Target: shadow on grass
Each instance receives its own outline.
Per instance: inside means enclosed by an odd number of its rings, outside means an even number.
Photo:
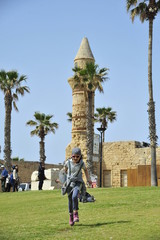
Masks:
[[[100,223],[86,224],[77,224],[73,226],[76,227],[74,226],[78,227],[82,227],[84,226],[93,227],[99,227],[104,225],[119,224],[123,224],[131,222],[132,221],[114,221],[116,222],[111,221],[113,222],[106,222]]]

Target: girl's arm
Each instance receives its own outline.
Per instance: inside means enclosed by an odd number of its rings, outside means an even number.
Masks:
[[[67,175],[68,167],[66,166],[64,166],[64,170]]]
[[[89,184],[92,184],[92,180],[91,182],[90,178],[87,168],[84,169],[84,170],[87,181]]]

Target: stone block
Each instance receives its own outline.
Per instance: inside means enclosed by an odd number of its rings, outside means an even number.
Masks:
[[[57,168],[51,168],[53,169],[49,169],[45,170],[46,181],[45,179],[43,185],[43,190],[48,190],[57,189],[61,188],[60,184],[56,183],[55,180],[59,178],[59,169]],[[31,176],[31,190],[38,190],[38,183],[39,185],[38,176],[38,171],[34,171]]]
[[[38,171],[34,171],[31,176],[31,181],[38,181]]]

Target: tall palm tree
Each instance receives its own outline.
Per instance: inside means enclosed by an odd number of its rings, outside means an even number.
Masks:
[[[30,92],[28,87],[26,86],[22,86],[22,84],[25,80],[26,82],[27,77],[24,75],[19,76],[18,72],[16,71],[9,71],[7,72],[3,70],[1,70],[0,73],[0,88],[4,94],[5,110],[5,118],[4,137],[4,159],[5,165],[8,170],[11,170],[11,120],[12,104],[16,111],[18,111],[17,104],[16,106],[16,101],[18,101],[19,100],[18,95],[24,96],[25,92]]]
[[[89,173],[91,174],[93,169],[92,154],[93,156],[93,134],[94,130],[93,128],[94,110],[92,107],[93,99],[96,88],[97,90],[98,88],[99,92],[103,92],[102,82],[103,84],[106,79],[107,79],[108,69],[106,68],[99,69],[98,65],[92,62],[88,62],[90,63],[86,63],[86,65],[83,69],[78,67],[73,68],[74,73],[75,73],[74,77],[75,81],[75,87],[80,86],[84,87],[86,94],[87,99],[86,116],[86,122],[87,142],[87,165]]]
[[[45,137],[48,133],[52,133],[55,134],[55,129],[58,129],[58,124],[54,122],[52,124],[50,121],[53,116],[54,115],[46,115],[43,113],[35,112],[34,116],[35,120],[29,120],[26,124],[30,126],[36,126],[36,128],[30,132],[31,136],[38,135],[36,136],[40,137],[40,143],[39,141],[40,147],[40,162],[44,163],[46,158],[45,153],[45,144],[44,139],[45,141]]]
[[[157,186],[157,180],[156,159],[156,145],[157,137],[156,133],[155,112],[155,103],[153,99],[152,77],[152,47],[153,27],[153,21],[157,13],[160,9],[160,0],[157,1],[153,0],[145,0],[141,1],[137,0],[127,0],[127,12],[131,9],[130,14],[133,22],[136,16],[139,16],[142,23],[146,20],[150,21],[149,22],[149,34],[148,55],[148,79],[149,99],[148,105],[149,125],[149,133],[151,152],[151,186]]]
[[[112,122],[111,123],[115,121],[117,116],[116,112],[111,110],[113,109],[110,107],[106,108],[104,107],[102,108],[96,108],[97,113],[94,114],[95,120],[96,122],[100,122],[102,127],[107,129],[108,127],[108,122]],[[105,132],[102,133],[103,139],[103,143],[105,140]]]

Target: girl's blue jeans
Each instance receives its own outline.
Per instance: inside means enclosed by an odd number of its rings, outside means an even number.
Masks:
[[[69,193],[68,199],[68,203],[69,213],[71,213],[76,210],[78,210],[78,200],[79,188],[77,188],[75,187],[71,193],[70,195]]]

